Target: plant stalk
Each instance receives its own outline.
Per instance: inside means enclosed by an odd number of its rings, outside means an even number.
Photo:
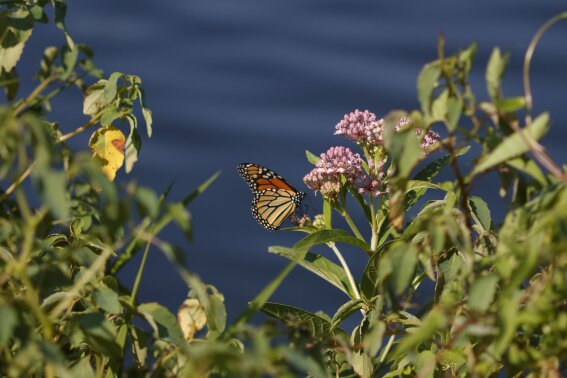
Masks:
[[[354,295],[355,295],[355,298],[361,300],[361,296],[357,287],[356,283],[348,266],[341,253],[336,246],[337,245],[333,242],[330,242],[326,243],[333,251],[339,260],[347,276],[350,285]]]

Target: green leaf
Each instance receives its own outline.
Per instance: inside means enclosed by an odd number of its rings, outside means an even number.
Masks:
[[[15,11],[9,12],[0,12],[0,71],[4,71],[8,72],[15,68],[17,63],[22,55],[25,44],[31,35],[34,22],[32,15],[24,8],[22,7]]]
[[[494,298],[498,282],[498,277],[495,275],[486,275],[478,278],[474,281],[469,291],[468,302],[470,308],[476,311],[483,313],[488,309]]]
[[[8,101],[12,101],[16,96],[19,89],[19,83],[20,83],[17,71],[18,70],[14,67],[11,71],[7,72],[1,69],[0,70],[0,81],[1,85],[4,89],[5,96]]]
[[[318,156],[314,154],[307,150],[305,152],[307,160],[311,163],[315,165],[317,162],[321,160],[322,159]]]
[[[117,88],[117,84],[119,79],[125,76],[123,73],[117,72],[113,72],[110,76],[108,80],[105,85],[102,95],[103,106],[112,102],[116,98],[118,89]]]
[[[86,340],[97,352],[110,357],[117,358],[123,353],[116,342],[117,332],[116,327],[110,321],[106,320],[102,314],[97,312],[85,312],[73,314],[72,319],[84,333]]]
[[[422,181],[431,181],[441,170],[444,167],[450,162],[450,155],[446,155],[433,161],[426,166],[419,172],[413,177],[413,180]],[[470,150],[470,146],[467,146],[456,151],[455,155],[460,156],[466,154]]]
[[[65,172],[53,171],[55,170],[46,171],[42,170],[39,174],[40,188],[40,192],[44,202],[55,217],[59,220],[66,220],[69,216],[70,204],[68,200],[66,186],[67,182]]]
[[[93,378],[97,378],[97,377],[91,365],[91,362],[88,356],[83,358],[69,369],[69,377]],[[58,376],[64,377],[66,376],[62,374],[58,374]]]
[[[67,8],[66,3],[62,0],[51,0],[52,3],[55,9],[55,23],[58,28],[63,31],[66,37],[67,45],[68,43],[69,48],[74,49],[74,43],[67,30],[65,24],[65,19]]]
[[[512,98],[507,98],[495,101],[495,105],[498,110],[503,113],[511,113],[525,108],[526,105],[524,97],[510,97]]]
[[[64,46],[61,50],[62,58],[62,65],[64,69],[64,74],[60,77],[65,80],[73,73],[76,66],[78,60],[79,50],[78,48],[71,49],[70,50],[68,46]]]
[[[153,302],[139,305],[137,309],[141,315],[145,318],[152,327],[158,338],[172,343],[178,346],[182,346],[186,343],[183,337],[182,331],[175,316],[166,308],[158,303]]]
[[[114,72],[107,81],[103,79],[90,86],[86,91],[86,96],[83,103],[83,113],[86,115],[94,115],[112,102],[115,98],[117,94],[117,80],[125,75],[119,72]]]
[[[436,365],[436,356],[431,350],[426,350],[419,353],[416,360],[416,371],[419,377],[428,378],[433,378]]]
[[[505,164],[510,166],[516,169],[526,173],[531,176],[539,183],[543,186],[547,185],[548,181],[545,175],[535,161],[527,158],[524,159],[520,157],[518,158],[512,159],[505,161]]]
[[[418,181],[430,182],[434,177],[438,175],[441,170],[450,162],[450,155],[446,155],[442,157],[435,160],[430,163],[413,177],[413,180]],[[423,188],[414,189],[407,194],[406,198],[405,207],[405,211],[409,210],[426,192],[428,188],[422,187]],[[457,151],[455,155],[458,156],[463,155],[470,150],[470,145]]]
[[[523,137],[519,133],[515,133],[507,137],[490,152],[473,170],[471,174],[476,174],[491,168],[510,159],[518,156],[530,150]],[[548,113],[544,113],[539,116],[528,126],[521,131],[525,134],[525,136],[534,140],[538,140],[546,134],[549,128],[549,117]]]
[[[29,9],[30,12],[32,16],[36,22],[47,23],[48,21],[47,15],[45,13],[42,7],[37,5],[32,5]]]
[[[279,255],[297,263],[306,269],[312,272],[346,293],[349,297],[353,298],[354,294],[352,293],[348,279],[343,268],[329,260],[319,255],[296,249],[278,246],[271,246],[268,251]]]
[[[105,286],[102,286],[93,292],[93,298],[98,308],[112,314],[117,314],[122,312],[122,307],[120,303],[118,294],[113,290]]]
[[[489,208],[485,201],[482,198],[474,196],[469,196],[469,206],[472,211],[476,221],[485,231],[489,231],[491,224],[491,217]]]
[[[439,67],[437,62],[433,62],[424,66],[419,75],[417,83],[418,97],[423,113],[427,115],[430,113],[431,99],[434,91],[437,85],[437,81],[440,75],[441,71]]]
[[[100,123],[102,126],[106,126],[110,125],[113,121],[120,117],[121,117],[121,113],[119,109],[115,105],[108,107],[102,114],[100,119]]]
[[[278,350],[283,360],[290,364],[293,368],[302,372],[302,376],[318,378],[321,377],[329,377],[330,373],[327,368],[327,365],[311,356],[298,350],[288,348],[284,348]],[[298,373],[295,370],[294,373]]]
[[[443,261],[440,265],[440,269],[444,277],[444,280],[446,284],[450,283],[455,279],[460,276],[462,270],[465,264],[462,256],[458,253],[454,253],[448,260]]]
[[[418,259],[417,254],[417,250],[413,245],[398,241],[393,243],[384,255],[382,260],[389,260],[390,263],[393,269],[390,278],[393,285],[394,293],[397,295],[401,294],[408,286],[413,278]]]
[[[494,343],[495,354],[497,357],[510,348],[510,343],[514,337],[517,337],[516,331],[519,321],[518,316],[521,297],[519,290],[510,295],[498,297],[498,306],[500,310],[498,316],[501,326],[499,330],[500,331]]]
[[[175,204],[171,204],[166,207],[168,214],[170,214],[172,218],[175,223],[180,229],[184,234],[188,240],[192,239],[191,215],[187,209],[180,202]]]
[[[153,123],[152,114],[151,110],[147,107],[145,97],[145,93],[143,89],[142,88],[138,88],[138,95],[140,103],[142,109],[142,113],[144,120],[146,124],[147,131],[147,135],[151,138],[152,134],[152,125]]]
[[[104,90],[107,80],[102,79],[97,82],[86,89],[85,98],[83,102],[83,113],[86,115],[93,115],[103,108],[107,103],[104,102]]]
[[[313,337],[319,340],[324,341],[334,336],[341,336],[345,338],[349,338],[342,329],[338,328],[331,329],[331,323],[325,318],[298,308],[282,304],[268,302],[264,304],[261,310],[266,314],[282,321],[290,327],[296,327],[300,326],[308,332]]]
[[[363,343],[365,350],[370,356],[375,357],[379,350],[382,345],[383,338],[386,331],[386,325],[384,321],[376,320],[371,323],[368,332],[363,333]]]
[[[181,201],[186,207],[189,203],[190,203],[201,194],[217,179],[221,172],[217,170],[213,175],[200,185],[197,189],[192,192]]]
[[[190,297],[198,299],[205,311],[209,331],[213,333],[214,337],[225,330],[227,316],[224,301],[224,297],[213,285],[206,285],[195,275],[190,275],[188,278],[188,283],[191,288]]]
[[[159,212],[159,201],[157,196],[153,190],[149,188],[143,187],[138,187],[134,194],[136,201],[142,215],[148,215],[150,218],[155,219]],[[180,206],[184,209],[182,205]]]
[[[412,191],[416,191],[420,189],[434,189],[446,191],[451,190],[445,186],[438,185],[427,181],[413,180],[409,180],[406,184],[406,193],[408,193]]]
[[[17,313],[12,307],[5,304],[1,304],[0,307],[0,345],[7,346],[10,339],[11,339],[15,329],[18,324],[18,320]]]
[[[126,173],[130,173],[132,170],[134,165],[138,160],[142,145],[142,142],[139,134],[132,119],[135,118],[131,115],[126,117],[130,124],[130,132],[125,142],[124,159],[125,169]]]
[[[131,341],[132,351],[136,365],[139,368],[145,367],[148,354],[148,346],[147,337],[145,332],[139,328],[133,325],[129,325],[128,329]]]
[[[391,155],[395,169],[395,173],[397,177],[407,178],[416,164],[421,160],[422,153],[419,140],[416,136],[414,130],[401,131],[393,133],[391,140],[387,135],[386,129],[384,132],[385,145]],[[393,126],[394,119],[389,121],[387,116],[385,119],[386,128],[388,123],[389,123]]]
[[[414,328],[412,333],[401,339],[395,350],[394,350],[392,358],[399,358],[406,355],[409,351],[416,351],[421,344],[431,340],[437,331],[445,329],[447,325],[447,317],[439,308],[433,308],[425,317],[422,322],[421,326]]]
[[[378,283],[378,266],[380,259],[380,252],[375,252],[369,259],[367,264],[364,270],[361,280],[361,291],[364,297],[368,300],[372,299],[376,295],[376,291]]]
[[[447,110],[446,117],[448,130],[451,132],[456,130],[460,119],[464,104],[463,103],[463,99],[460,97],[450,97],[447,102]]]
[[[493,50],[489,59],[485,76],[487,87],[488,93],[492,100],[496,100],[500,98],[500,93],[501,81],[507,65],[509,58],[509,53],[502,54],[499,48],[497,47],[493,49]]]
[[[373,369],[372,360],[369,355],[361,350],[361,351],[352,354],[352,363],[353,369],[359,377],[364,378],[368,378],[372,377]]]
[[[293,249],[309,251],[312,246],[329,242],[345,243],[354,245],[366,252],[370,249],[370,246],[364,241],[352,236],[346,231],[339,229],[332,229],[330,230],[319,230],[309,234],[293,246]]]
[[[348,190],[352,196],[357,202],[363,211],[366,218],[370,225],[372,222],[372,218],[371,211],[363,196],[358,192],[356,188],[349,186]]]
[[[364,303],[364,301],[360,299],[352,299],[341,306],[337,311],[333,317],[331,323],[331,328],[334,329],[353,313],[362,308]]]
[[[432,104],[431,109],[431,117],[430,122],[441,121],[445,119],[447,114],[447,109],[449,97],[449,93],[448,89],[444,89],[435,99]]]

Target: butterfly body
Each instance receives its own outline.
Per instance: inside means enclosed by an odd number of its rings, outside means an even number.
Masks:
[[[252,214],[261,226],[271,231],[277,230],[286,219],[295,214],[296,209],[301,206],[305,193],[298,191],[283,178],[273,171],[257,164],[251,163],[243,163],[238,165],[238,170],[239,174],[248,184],[253,194],[252,205]]]

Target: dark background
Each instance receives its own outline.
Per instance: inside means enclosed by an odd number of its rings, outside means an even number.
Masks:
[[[108,75],[116,70],[141,76],[154,119],[154,137],[144,142],[141,158],[129,178],[121,171],[116,180],[134,179],[161,192],[175,179],[171,198],[179,200],[219,169],[223,175],[190,207],[194,220],[195,242],[187,243],[179,232],[168,229],[161,237],[183,246],[190,270],[199,274],[205,282],[215,285],[225,296],[230,319],[234,319],[252,299],[288,262],[267,252],[268,245],[292,245],[301,234],[265,231],[250,217],[250,192],[235,170],[239,162],[256,162],[274,169],[301,190],[306,190],[302,178],[311,167],[304,157],[306,149],[318,154],[333,145],[350,145],[347,141],[333,135],[334,127],[344,114],[360,107],[384,116],[390,109],[417,109],[416,78],[423,64],[435,59],[438,33],[445,33],[448,54],[467,47],[474,41],[479,44],[473,73],[475,93],[485,99],[484,72],[490,51],[495,45],[511,53],[511,66],[505,78],[506,95],[522,95],[521,66],[525,50],[538,27],[566,6],[557,1],[387,1],[289,0],[123,1],[69,2],[67,27],[76,42],[89,44],[95,51],[97,63]],[[558,162],[567,161],[564,148],[567,96],[567,24],[558,24],[545,35],[533,60],[532,75],[536,112],[550,110],[554,125],[544,141]],[[347,298],[332,286],[298,267],[272,299],[314,311],[323,310],[332,314]],[[175,310],[184,299],[188,289],[157,249],[151,253],[141,287],[140,299],[145,302],[158,301]],[[28,79],[37,69],[39,60],[46,45],[65,42],[62,33],[38,26],[26,48],[19,74]],[[60,122],[61,130],[70,131],[88,120],[81,112],[82,97],[73,89],[56,100],[51,118]],[[365,257],[361,251],[345,249],[344,254],[357,278],[364,267]],[[481,182],[475,191],[501,210],[493,182]],[[132,285],[141,255],[122,272],[123,282]],[[86,148],[87,135],[71,140],[74,148]],[[310,208],[321,208],[320,199],[311,193]],[[321,249],[317,251],[334,261],[330,250]],[[22,95],[32,86],[30,82],[22,87]]]

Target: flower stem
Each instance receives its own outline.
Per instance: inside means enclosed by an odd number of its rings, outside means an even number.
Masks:
[[[357,238],[364,241],[364,239],[362,235],[358,229],[350,216],[347,211],[345,206],[343,205],[341,208],[340,212],[339,212],[341,215],[345,220]]]
[[[372,223],[371,228],[371,241],[370,252],[372,253],[376,252],[378,241],[378,223],[376,217],[376,211],[374,198],[369,193],[369,199],[371,214]]]
[[[356,283],[348,266],[341,253],[336,246],[334,242],[330,242],[326,244],[333,250],[333,251],[339,260],[343,268],[344,269],[352,289],[353,293],[354,294],[356,299],[361,299],[361,296],[358,290]]]

